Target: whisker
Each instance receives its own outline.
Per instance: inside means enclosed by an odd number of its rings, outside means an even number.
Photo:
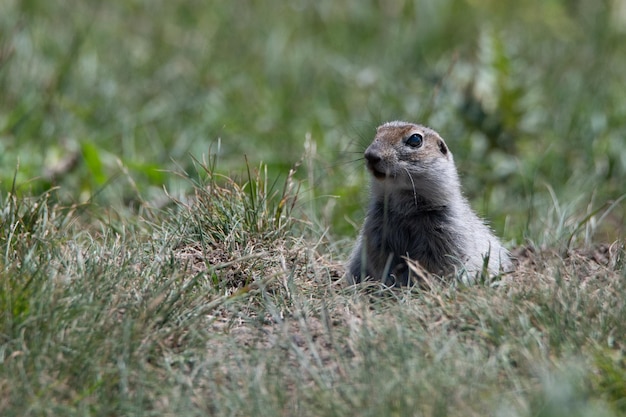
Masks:
[[[416,189],[414,181],[407,168],[403,168],[404,170],[407,174],[412,184],[413,191],[415,204],[416,208],[418,207],[418,202]]]
[[[323,164],[325,168],[336,168],[346,166],[354,166],[358,167],[363,165],[362,160],[363,162],[363,158],[358,158],[360,159],[341,160],[330,163]]]
[[[362,165],[360,164],[351,164],[349,168],[349,170],[347,170],[347,173],[353,174],[363,169]]]

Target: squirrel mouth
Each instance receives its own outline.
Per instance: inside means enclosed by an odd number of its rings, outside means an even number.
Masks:
[[[368,167],[374,177],[380,180],[385,179],[387,176],[388,175],[384,172],[378,170],[374,167],[372,166],[370,166]]]

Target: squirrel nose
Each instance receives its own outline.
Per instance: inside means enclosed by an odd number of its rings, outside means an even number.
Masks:
[[[364,155],[365,159],[371,164],[375,164],[380,161],[382,159],[379,153],[369,148],[365,151]]]

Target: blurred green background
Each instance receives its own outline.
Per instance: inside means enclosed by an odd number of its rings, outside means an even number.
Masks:
[[[531,1],[469,0],[350,0],[252,1],[144,0],[80,1],[0,0],[0,188],[5,196],[15,177],[21,193],[34,194],[59,185],[59,199],[69,202],[91,200],[121,209],[164,198],[163,186],[174,193],[184,193],[188,184],[171,170],[196,175],[192,159],[218,152],[218,170],[230,175],[243,176],[246,155],[251,166],[267,163],[271,178],[284,175],[303,156],[306,162],[297,175],[308,180],[303,197],[337,236],[351,236],[362,218],[368,179],[360,157],[379,123],[397,118],[427,124],[440,132],[452,149],[467,193],[477,211],[489,217],[498,233],[515,242],[540,235],[547,224],[577,222],[596,209],[603,209],[626,192],[626,1],[570,0]],[[596,240],[614,239],[624,235],[624,202],[615,206],[596,230]]]

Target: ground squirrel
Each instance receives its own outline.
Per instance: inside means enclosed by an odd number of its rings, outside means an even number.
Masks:
[[[371,186],[371,199],[365,221],[350,259],[347,273],[349,282],[359,282],[366,277],[384,282],[388,285],[408,285],[412,280],[405,258],[416,261],[428,272],[442,276],[451,274],[471,280],[482,270],[488,256],[488,273],[492,275],[513,269],[507,251],[484,223],[473,211],[461,191],[460,183],[452,155],[444,141],[436,131],[420,125],[398,121],[393,121],[379,126],[374,140],[364,153],[367,167],[373,176]]]

